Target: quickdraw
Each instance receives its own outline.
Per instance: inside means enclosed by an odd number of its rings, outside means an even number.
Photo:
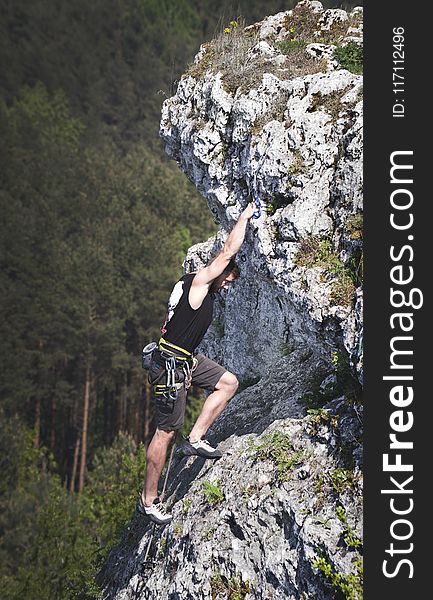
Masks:
[[[255,220],[260,217],[262,211],[260,198],[257,186],[257,172],[259,172],[263,165],[265,160],[267,151],[270,144],[270,137],[268,137],[268,142],[262,157],[257,168],[254,173],[253,180],[253,190],[252,194],[256,207],[256,209],[252,216]]]
[[[256,207],[256,209],[252,216],[255,220],[261,216],[261,204],[259,195],[257,189],[256,179],[256,175],[254,175],[254,186],[253,197]]]

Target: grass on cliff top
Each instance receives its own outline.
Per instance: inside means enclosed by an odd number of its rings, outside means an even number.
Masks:
[[[299,3],[294,8],[291,15],[288,15],[285,20],[285,28],[288,33],[287,39],[293,41],[295,40],[306,45],[310,43],[317,43],[337,45],[342,42],[348,32],[349,28],[357,26],[362,18],[360,14],[348,15],[347,20],[337,20],[333,22],[329,29],[322,30],[319,25],[319,21],[323,13],[317,13],[313,11],[306,5]]]
[[[306,46],[310,43],[332,44],[336,46],[334,57],[342,67],[354,73],[362,73],[362,46],[354,42],[341,45],[350,28],[357,25],[361,17],[357,14],[348,16],[348,19],[335,21],[328,30],[321,30],[318,23],[322,13],[313,12],[307,5],[300,3],[294,7],[291,15],[286,17],[284,25],[286,33],[283,40],[266,39],[269,44],[273,44],[280,54],[287,55],[284,65],[278,65],[265,57],[252,55],[251,50],[260,41],[258,25],[246,27],[244,19],[232,21],[211,41],[204,44],[206,50],[198,64],[191,65],[185,74],[199,79],[208,71],[216,73],[221,71],[226,92],[234,93],[240,88],[244,92],[258,85],[261,81],[264,73],[273,73],[280,79],[287,79],[325,71],[327,67],[327,61],[310,56],[306,51]]]
[[[357,74],[363,74],[363,46],[351,40],[347,45],[335,48],[333,55],[335,59],[339,62],[341,68],[346,69],[352,73]]]
[[[235,93],[239,88],[244,92],[259,85],[264,73],[273,73],[280,79],[290,79],[295,77],[323,71],[326,67],[325,63],[312,57],[306,53],[304,45],[295,43],[285,64],[281,68],[265,57],[252,55],[250,51],[259,41],[258,29],[251,27],[245,27],[243,19],[233,21],[213,40],[204,45],[206,51],[199,62],[190,66],[185,74],[200,79],[208,71],[215,73],[221,72],[225,89],[230,93]]]

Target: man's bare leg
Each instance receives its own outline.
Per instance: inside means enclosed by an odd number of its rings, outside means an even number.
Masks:
[[[168,432],[157,429],[147,450],[147,463],[145,487],[142,493],[142,499],[146,506],[150,506],[155,498],[158,496],[158,484],[166,459],[167,449],[175,434],[174,430]]]
[[[215,391],[210,394],[206,400],[203,406],[200,414],[190,433],[189,438],[190,442],[194,442],[199,440],[204,436],[208,429],[225,408],[229,401],[235,394],[239,384],[236,376],[231,373],[226,371],[221,377],[216,386]]]

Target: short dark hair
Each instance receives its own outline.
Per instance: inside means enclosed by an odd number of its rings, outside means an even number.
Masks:
[[[240,277],[240,270],[234,258],[233,257],[225,268],[223,272],[224,276],[225,275],[233,274],[236,279]]]
[[[223,274],[226,276],[230,274],[233,274],[236,279],[240,277],[240,270],[236,262],[234,257],[230,259],[230,260],[219,277]],[[220,252],[219,252],[215,254],[208,260],[207,265],[208,266],[214,262],[217,257],[218,255],[219,257]]]
[[[236,263],[234,258],[232,258],[219,276],[214,279],[210,287],[210,291],[214,293],[218,289],[216,285],[217,282],[222,275],[227,276],[231,273],[234,277],[236,279],[240,277],[240,269]],[[210,261],[206,264],[211,264],[215,259],[217,255],[212,257]]]

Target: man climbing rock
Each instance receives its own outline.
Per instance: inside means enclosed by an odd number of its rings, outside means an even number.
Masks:
[[[211,391],[189,435],[180,448],[184,455],[196,455],[206,458],[215,459],[221,457],[221,451],[213,446],[203,437],[211,425],[221,413],[236,392],[238,385],[236,376],[202,354],[195,354],[196,349],[212,321],[215,292],[221,289],[228,289],[231,283],[239,277],[239,270],[234,259],[244,240],[247,225],[256,208],[251,202],[243,211],[227,239],[221,252],[205,267],[197,272],[184,275],[174,287],[169,300],[166,320],[161,330],[163,336],[154,352],[149,372],[149,379],[152,385],[155,406],[156,430],[147,451],[147,468],[145,486],[139,497],[138,510],[157,524],[165,524],[171,520],[171,515],[166,512],[158,495],[158,483],[165,463],[168,446],[183,424],[188,387],[194,385]]]

